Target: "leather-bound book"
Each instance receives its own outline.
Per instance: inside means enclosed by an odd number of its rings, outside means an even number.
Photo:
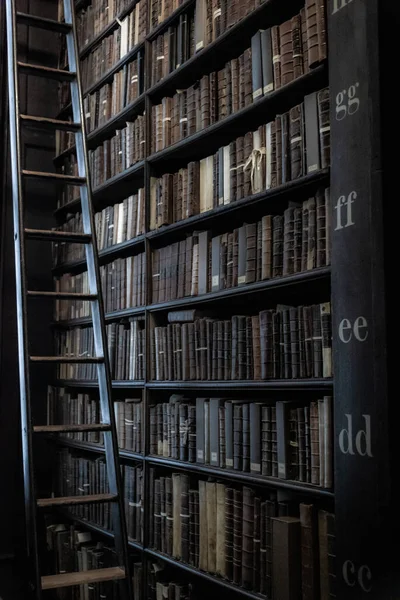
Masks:
[[[272,537],[273,559],[272,569],[273,593],[274,600],[301,600],[301,566],[298,557],[301,550],[300,518],[287,516],[272,519]]]
[[[217,85],[217,73],[214,71],[209,74],[209,104],[210,124],[217,122],[218,118],[218,108]]]
[[[261,32],[257,31],[251,39],[252,65],[252,88],[253,100],[256,100],[263,95],[263,66],[262,61],[261,38]],[[232,89],[233,87],[233,79],[232,81]]]
[[[189,521],[190,517],[189,508],[189,479],[187,475],[181,475],[181,504],[180,508],[181,532],[181,561],[188,563],[189,561],[189,550],[190,538]]]
[[[226,117],[228,113],[227,112],[227,105],[226,92],[227,94],[226,85],[226,69],[224,68],[217,72],[217,83],[218,105],[218,121]]]
[[[259,313],[260,329],[260,338],[261,360],[261,379],[265,380],[273,377],[273,330],[272,326],[273,318],[273,310],[266,310]]]
[[[231,359],[233,351],[232,348],[232,324],[231,320],[224,320],[224,357],[225,355],[224,364],[224,380],[228,380],[231,379]]]
[[[252,322],[251,326],[252,332],[252,359],[253,357],[252,366],[252,377],[249,379],[260,380],[262,376],[261,361],[261,351],[260,328],[260,322],[259,315],[255,315],[251,317]]]
[[[294,208],[290,207],[284,211],[284,220],[283,243],[283,276],[293,274],[294,270]]]
[[[305,9],[307,33],[308,57],[309,65],[311,68],[316,66],[320,60],[319,38],[318,31],[318,17],[317,0],[306,0],[305,5]]]
[[[243,458],[243,413],[241,404],[234,404],[233,407],[233,468],[240,471],[242,470]]]
[[[325,1],[326,0],[317,0],[316,4],[317,14],[317,22],[318,42],[319,60],[320,62],[326,59],[327,57],[326,29]]]
[[[210,124],[210,106],[211,102],[210,97],[210,86],[209,75],[204,75],[200,80],[200,103],[201,125],[201,129],[207,128]]]
[[[246,369],[245,378],[252,381],[254,373],[253,352],[253,340],[252,321],[252,317],[245,317],[246,331]]]
[[[304,337],[305,355],[305,361],[306,377],[312,377],[314,368],[313,345],[313,322],[312,307],[305,306],[303,309]]]
[[[273,232],[272,255],[272,277],[277,277],[282,275],[283,265],[283,217],[279,215],[275,215],[273,218]]]
[[[320,462],[319,439],[319,430],[318,407],[318,402],[310,402],[310,437],[311,459],[311,483],[314,485],[319,485],[320,479]]]
[[[173,472],[172,476],[173,498],[173,547],[172,554],[175,558],[180,559],[182,555],[182,539],[181,514],[182,492],[182,485],[181,478],[187,477]]]
[[[226,506],[225,502],[226,488],[222,483],[215,483],[216,491],[216,538],[215,561],[215,573],[224,578],[226,574],[226,558],[225,554],[226,536]]]
[[[282,141],[282,121],[281,116],[277,116],[275,120],[275,141],[276,163],[276,185],[278,186],[282,184],[283,180],[282,175],[283,167],[282,162],[283,164]]]
[[[302,407],[297,408],[297,425],[298,455],[299,459],[298,463],[298,477],[299,481],[303,482],[307,482],[306,471],[306,462],[307,464],[306,455],[305,426],[305,415],[303,406]]]
[[[244,196],[244,168],[245,164],[244,157],[244,137],[239,137],[236,141],[236,200],[241,200]]]
[[[201,480],[198,482],[199,490],[199,530],[200,534],[199,545],[199,568],[204,571],[208,571],[208,523],[207,519],[208,515],[207,504],[207,497],[206,482]]]
[[[318,114],[318,104],[317,93],[315,92],[304,97],[305,137],[306,157],[307,173],[315,172],[321,168],[320,151],[319,123]],[[329,119],[329,111],[327,117]]]
[[[262,256],[261,279],[263,280],[271,278],[272,271],[271,266],[272,268],[272,218],[269,214],[263,217],[261,222],[262,226]]]
[[[261,419],[261,473],[264,475],[271,476],[272,470],[271,437],[271,408],[267,406],[262,406]]]
[[[314,505],[300,503],[300,510],[301,536],[301,546],[302,596],[303,600],[317,600],[319,597],[319,590],[318,529],[317,514]]]
[[[288,312],[289,312],[289,321],[290,343],[291,378],[295,379],[299,378],[300,374],[300,359],[299,336],[299,325],[298,308],[290,308]]]
[[[244,403],[242,407],[242,423],[243,433],[242,456],[242,472],[250,472],[250,407],[248,403]]]
[[[246,379],[247,369],[247,359],[246,336],[246,316],[237,316],[237,324],[238,346],[237,353],[238,365],[237,378],[241,380]]]
[[[241,582],[244,588],[251,589],[253,588],[254,545],[254,511],[255,495],[253,490],[247,487],[243,487],[243,513],[242,562],[242,571]]]
[[[256,281],[256,241],[257,225],[254,223],[246,225],[239,229],[239,269],[238,284],[242,283],[241,278],[242,278],[241,269],[241,232],[244,228],[245,248],[245,266],[244,283],[252,283]]]
[[[237,200],[237,166],[236,143],[236,139],[229,144],[230,169],[229,172],[229,178],[230,184],[229,188],[230,192],[229,201],[232,202]]]
[[[330,103],[329,88],[320,91],[317,96],[318,100],[318,121],[320,145],[321,164],[321,168],[326,168],[330,166]]]
[[[199,213],[200,207],[200,163],[197,161],[193,161],[188,164],[188,198],[187,217],[189,217]]]
[[[322,377],[332,377],[332,338],[331,315],[331,306],[329,302],[320,304],[321,327],[322,343]]]
[[[281,125],[281,172],[282,170],[281,179],[282,184],[286,183],[290,181],[291,173],[291,151],[289,123],[289,113],[285,113],[279,117]]]
[[[279,26],[280,49],[281,63],[281,86],[291,82],[294,78],[293,44],[292,39],[292,19]]]
[[[166,511],[166,530],[165,535],[166,539],[165,550],[166,554],[172,555],[173,551],[173,525],[174,521],[173,508],[173,501],[172,478],[167,477],[165,480]]]
[[[231,84],[230,87],[230,97],[228,101],[230,105],[231,113],[237,112],[239,108],[239,64],[238,59],[234,58],[229,61],[230,77]]]
[[[301,270],[304,271],[308,269],[308,252],[309,230],[309,200],[303,201],[302,212],[302,263]]]
[[[224,465],[220,465],[219,460],[220,448],[219,450],[220,440],[219,413],[219,408],[223,405],[223,401],[219,398],[210,398],[210,403],[210,465],[219,467]]]
[[[262,281],[262,221],[258,221],[256,225],[256,276],[255,281]]]
[[[303,66],[303,73],[305,74],[309,72],[308,49],[307,25],[306,13],[305,8],[302,8],[299,13],[300,17],[301,37],[302,50]]]
[[[297,273],[301,272],[302,268],[302,208],[296,207],[293,214],[294,220],[294,229],[293,264],[293,272]]]
[[[325,191],[320,189],[316,192],[316,267],[324,267],[327,263],[327,254],[326,250],[327,242],[327,216],[326,211],[327,207],[326,204]]]
[[[195,490],[194,495],[194,512],[195,534],[195,565],[198,569],[200,561],[199,559],[200,549],[200,505],[199,492]]]
[[[262,404],[253,401],[250,405],[250,430],[251,434],[250,439],[250,472],[261,474],[261,412]]]
[[[154,513],[153,517],[154,521],[153,540],[153,547],[157,550],[161,550],[161,508],[160,485],[160,479],[156,479],[154,482]]]
[[[222,31],[223,31],[222,26],[221,20],[222,16],[221,1],[223,4],[224,0],[211,0],[212,12],[212,37],[210,41],[214,41],[220,36]]]
[[[188,462],[192,463],[196,462],[196,407],[191,404],[188,408],[188,419],[187,423],[188,439]]]
[[[207,231],[199,233],[199,260],[198,283],[198,294],[204,294],[208,291],[207,287],[208,283],[208,262],[209,264],[208,256],[209,242],[211,233],[210,231]]]
[[[316,231],[317,227],[316,218],[316,203],[315,198],[310,198],[308,201],[308,231],[307,254],[307,269],[310,270],[316,267]]]
[[[216,573],[216,557],[217,535],[217,496],[216,483],[207,481],[206,486],[207,512],[207,528],[208,554],[207,563],[208,567],[207,570],[212,573]]]
[[[319,548],[320,578],[320,600],[330,600],[336,597],[336,559],[335,536],[335,516],[331,513],[321,510],[318,514]]]
[[[306,477],[305,481],[308,483],[311,483],[311,457],[310,434],[310,407],[304,407],[304,423],[305,445],[305,453],[306,473]]]
[[[206,46],[207,42],[207,0],[196,0],[195,21],[195,50],[196,52],[202,49]]]
[[[313,357],[313,377],[322,377],[323,375],[322,339],[321,314],[321,305],[318,304],[311,307],[312,319],[312,335]]]
[[[242,559],[243,545],[242,541],[243,519],[243,510],[242,491],[240,490],[234,489],[233,494],[233,583],[241,586],[242,580]]]
[[[166,506],[165,483],[165,477],[160,477],[160,496],[161,518],[161,552],[166,552]]]
[[[234,489],[225,486],[225,571],[224,575],[229,581],[233,581],[233,564],[234,542]]]
[[[278,89],[281,85],[281,54],[280,31],[280,27],[274,25],[271,29],[272,51],[273,72],[274,80],[274,89]]]
[[[290,179],[293,180],[303,176],[305,172],[304,169],[304,160],[305,156],[304,149],[304,126],[303,105],[301,104],[292,108],[289,113],[289,132],[290,154]]]
[[[303,59],[302,36],[301,16],[300,13],[291,18],[292,40],[293,62],[293,78],[295,79],[299,77],[304,74],[303,67]]]

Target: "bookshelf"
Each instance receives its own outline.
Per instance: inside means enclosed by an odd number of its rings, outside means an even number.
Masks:
[[[369,329],[369,315],[373,315],[376,332],[385,330],[383,299],[374,294],[371,283],[381,277],[383,260],[381,233],[374,223],[381,218],[377,189],[381,183],[368,175],[380,162],[368,152],[378,131],[378,114],[369,115],[367,134],[364,121],[359,116],[364,106],[356,91],[378,95],[375,58],[362,45],[369,35],[377,36],[374,9],[366,11],[362,3],[331,0],[325,7],[329,30],[328,41],[346,37],[346,48],[330,43],[328,55],[307,72],[203,128],[158,151],[154,151],[153,110],[164,99],[195,84],[202,77],[219,70],[250,47],[252,38],[259,30],[281,24],[298,14],[305,3],[299,0],[287,5],[275,0],[266,0],[152,86],[152,44],[196,9],[196,0],[186,0],[122,57],[85,90],[85,96],[96,93],[136,57],[141,58],[143,85],[138,96],[87,136],[89,150],[95,150],[128,122],[145,115],[145,158],[93,188],[94,210],[100,211],[127,198],[139,189],[144,189],[144,233],[124,241],[99,250],[100,265],[109,265],[112,261],[145,253],[146,263],[145,302],[140,306],[107,312],[107,323],[129,323],[129,318],[140,318],[146,335],[144,379],[113,380],[114,398],[141,397],[143,408],[142,420],[143,454],[120,448],[120,458],[123,465],[140,464],[143,470],[143,543],[129,541],[130,547],[140,553],[145,564],[157,559],[194,578],[204,579],[216,593],[223,589],[243,597],[262,599],[267,596],[243,587],[151,547],[151,473],[160,478],[184,473],[193,481],[209,479],[226,484],[249,486],[263,494],[276,492],[279,502],[315,504],[317,510],[335,512],[337,549],[336,570],[336,597],[344,600],[366,596],[370,591],[373,566],[371,543],[360,549],[358,541],[365,538],[362,530],[372,520],[381,529],[389,497],[384,476],[378,494],[374,478],[367,482],[365,462],[380,456],[376,471],[386,472],[387,449],[370,424],[377,422],[387,424],[386,404],[376,406],[377,389],[385,396],[385,355],[369,349],[360,355],[358,346],[339,339],[365,341],[369,332],[375,347],[382,348],[383,340]],[[178,393],[192,406],[198,397],[218,396],[225,400],[265,402],[271,407],[284,399],[300,406],[333,394],[335,484],[329,488],[296,481],[150,454],[150,409]],[[151,376],[151,343],[154,327],[166,327],[169,312],[196,309],[207,316],[226,319],[242,313],[252,315],[279,305],[299,307],[332,301],[334,377],[272,377],[262,380],[235,379],[169,380],[156,381]],[[153,180],[178,171],[192,161],[203,161],[223,147],[264,125],[330,85],[331,145],[332,165],[320,165],[317,169],[272,187],[251,193],[196,214],[153,227],[151,209]],[[330,186],[332,245],[332,260],[320,266],[221,289],[152,302],[153,257],[161,248],[180,243],[200,231],[209,230],[213,237],[227,234],[247,223],[259,222],[265,215],[281,215],[296,202],[296,207]],[[51,436],[48,443],[92,458],[104,454],[104,448],[98,444]],[[367,223],[344,241],[338,235],[357,214],[357,200],[363,196],[370,202]],[[74,393],[91,394],[98,383],[94,380],[53,379],[53,383]],[[107,36],[119,28],[117,17],[81,48],[81,59],[86,59]],[[340,433],[350,428],[349,414],[354,432],[365,445],[357,452],[343,451]],[[55,265],[53,276],[80,275],[85,269],[84,259]],[[61,226],[69,214],[79,210],[79,199],[74,198],[54,211],[56,222]],[[90,324],[89,317],[52,322],[53,332]],[[67,513],[64,517],[110,539],[112,534],[100,526]],[[367,85],[363,91],[353,80],[354,69],[368,69]],[[53,161],[58,169],[74,152],[74,146],[60,151]],[[353,30],[361,17],[361,43],[352,56]],[[149,568],[144,566],[142,600],[150,598],[147,579]],[[133,0],[118,14],[121,22],[138,3]],[[349,97],[359,115],[354,119],[345,97]],[[337,93],[337,83],[346,80],[347,89]],[[359,247],[368,247],[368,259],[365,263]],[[334,202],[343,196],[343,209],[341,214]],[[355,307],[354,297],[365,298],[365,304]],[[359,490],[350,501],[348,489],[355,487]],[[346,129],[335,115],[345,114]],[[365,151],[360,152],[360,139],[365,137]],[[86,6],[88,2],[77,2],[77,12]],[[58,115],[67,117],[69,104]],[[355,397],[362,398],[355,413]],[[353,520],[360,510],[361,516],[357,525]]]

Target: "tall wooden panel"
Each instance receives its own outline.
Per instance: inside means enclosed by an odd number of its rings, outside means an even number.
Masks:
[[[331,184],[333,241],[332,258],[332,292],[335,386],[336,472],[335,479],[336,501],[338,599],[343,600],[354,598],[380,598],[383,556],[385,552],[384,536],[388,533],[384,526],[385,510],[389,504],[388,453],[388,407],[385,338],[386,333],[383,258],[383,195],[382,190],[378,15],[378,0],[331,0],[329,7],[329,55],[331,102],[331,147],[332,165]]]

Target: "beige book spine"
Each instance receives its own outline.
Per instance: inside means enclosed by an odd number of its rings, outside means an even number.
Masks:
[[[173,552],[173,557],[180,559],[181,557],[181,478],[179,474],[172,474],[173,486]]]
[[[217,505],[216,518],[216,573],[222,577],[226,577],[225,562],[225,529],[226,525],[225,512],[225,485],[217,482],[216,487],[216,501]]]
[[[208,482],[206,484],[207,508],[208,548],[208,571],[212,573],[216,573],[216,550],[217,534],[216,530],[217,526],[217,506],[216,483]]]
[[[199,550],[199,568],[204,571],[208,571],[208,523],[207,516],[208,518],[206,491],[206,481],[199,481],[199,529],[200,533]]]

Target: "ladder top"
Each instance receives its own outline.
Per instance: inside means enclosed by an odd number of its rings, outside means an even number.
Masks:
[[[60,174],[58,173],[53,173],[37,171],[22,170],[22,175],[29,178],[39,179],[70,185],[86,185],[86,178],[77,176]]]
[[[125,579],[125,569],[122,567],[114,567],[110,568],[107,568],[70,573],[65,573],[56,575],[44,576],[41,578],[42,590],[55,589],[85,584],[95,583]]]
[[[111,428],[110,424],[103,424],[88,424],[52,425],[48,425],[34,426],[32,430],[36,433],[57,433],[80,432],[109,431]]]

